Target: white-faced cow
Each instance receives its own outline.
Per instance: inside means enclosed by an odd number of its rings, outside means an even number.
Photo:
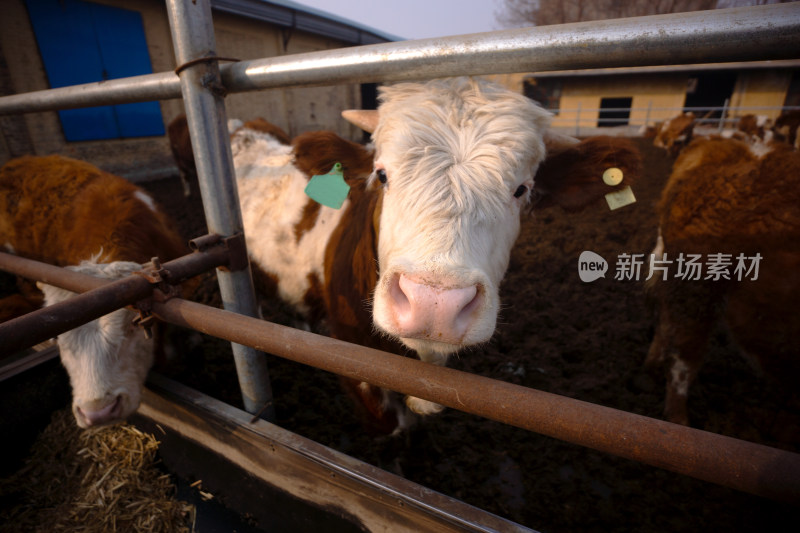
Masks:
[[[736,139],[698,138],[679,154],[658,206],[660,233],[654,255],[659,267],[648,282],[648,293],[654,300],[658,315],[657,329],[646,359],[649,366],[667,366],[665,417],[672,422],[688,425],[687,398],[690,386],[697,376],[710,335],[719,320],[725,320],[742,350],[756,359],[765,373],[779,379],[790,391],[795,389],[800,373],[800,314],[797,304],[800,293],[800,154],[784,143],[771,143],[768,152]]]
[[[100,170],[89,163],[55,155],[44,157],[25,157],[9,161],[0,170],[0,239],[6,250],[24,257],[60,266],[98,277],[119,278],[129,275],[155,256],[166,262],[189,251],[166,217],[147,193],[124,179]],[[133,325],[134,310],[122,309],[58,336],[60,358],[69,374],[73,393],[73,412],[79,426],[84,427],[120,421],[138,408],[144,379],[154,360],[154,341]],[[42,284],[47,306],[74,296],[71,292]]]
[[[640,157],[627,140],[604,137],[581,142],[549,130],[550,115],[527,98],[479,79],[458,78],[420,83],[403,83],[381,89],[379,111],[364,120],[374,123],[374,152],[326,131],[297,136],[290,147],[282,146],[269,135],[244,128],[233,134],[232,145],[248,247],[254,265],[268,276],[277,294],[307,316],[325,321],[332,337],[401,353],[412,350],[423,361],[444,365],[451,353],[489,341],[495,329],[500,303],[498,293],[520,225],[520,213],[532,200],[542,206],[557,204],[573,210],[626,185],[639,171]],[[408,422],[389,394],[368,384],[344,380],[379,430],[390,431]],[[327,174],[339,162],[350,191],[340,208],[321,205],[304,194],[311,176]],[[440,405],[409,396],[405,403],[415,413],[428,414],[442,410]],[[627,180],[613,187],[603,184],[602,174],[608,167],[621,168]]]

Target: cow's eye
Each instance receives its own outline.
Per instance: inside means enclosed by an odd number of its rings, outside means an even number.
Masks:
[[[528,189],[525,185],[520,185],[516,190],[513,196],[516,198],[520,198],[521,197],[526,193]]]
[[[387,175],[385,169],[379,169],[375,171],[378,179],[382,184],[386,184],[387,182]]]

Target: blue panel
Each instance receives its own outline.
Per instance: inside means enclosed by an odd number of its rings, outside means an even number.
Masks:
[[[92,27],[88,4],[75,0],[26,0],[27,7],[47,75],[50,86],[54,88],[98,81],[102,81],[102,63]],[[69,141],[115,138],[119,136],[112,106],[105,106],[91,109],[78,109],[59,112],[65,137]]]
[[[138,12],[77,0],[25,0],[51,87],[59,87],[152,73],[141,17]],[[161,135],[165,132],[159,104],[155,102],[140,103],[70,110],[59,112],[65,136],[68,141]]]
[[[99,48],[107,79],[114,79],[152,73],[152,69],[141,18],[138,12],[91,3],[91,11],[95,35]],[[131,137],[161,135],[165,133],[160,107],[156,101],[113,106],[121,137]]]

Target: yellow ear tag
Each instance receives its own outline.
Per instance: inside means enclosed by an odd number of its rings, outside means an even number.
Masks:
[[[343,178],[342,166],[338,161],[327,174],[319,175],[314,175],[309,181],[305,189],[305,194],[320,204],[336,209],[340,209],[349,192],[350,187]]]
[[[619,190],[606,194],[605,197],[609,206],[610,210],[615,210],[625,206],[637,202],[630,186],[627,186]]]
[[[620,168],[613,167],[605,170],[602,176],[603,180],[605,184],[611,186],[615,186],[619,184],[623,181],[623,173]]]

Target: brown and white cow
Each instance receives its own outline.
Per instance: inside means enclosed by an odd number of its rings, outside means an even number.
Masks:
[[[693,112],[686,112],[676,116],[658,125],[653,144],[657,147],[665,149],[672,156],[676,156],[680,150],[691,142],[696,118]]]
[[[278,295],[308,316],[324,319],[332,337],[401,353],[412,352],[424,361],[444,365],[451,353],[487,342],[493,334],[500,305],[498,293],[520,225],[520,212],[531,202],[577,209],[613,190],[621,189],[639,172],[640,158],[633,145],[623,139],[604,137],[581,142],[549,130],[550,115],[525,97],[479,79],[458,78],[420,83],[404,83],[382,88],[373,137],[375,151],[344,140],[329,132],[303,133],[287,148],[267,134],[243,128],[232,134],[232,147],[249,253],[255,266],[269,276]],[[393,404],[390,394],[365,383],[348,382],[350,392],[360,400],[380,430],[390,431],[406,423],[404,411]],[[303,193],[311,176],[327,174],[339,162],[351,191],[340,209],[318,204]],[[409,396],[405,402],[412,411],[423,414],[439,412],[442,406]],[[612,188],[601,181],[604,169],[619,166],[627,179]]]
[[[172,154],[179,171],[179,176],[181,180],[185,197],[191,196],[192,184],[197,184],[197,172],[186,115],[181,113],[168,123],[167,134]],[[228,131],[232,133],[242,127],[270,134],[279,141],[287,145],[291,143],[289,135],[280,127],[270,123],[262,118],[257,118],[244,123],[238,119],[229,119],[228,124]]]
[[[794,389],[800,376],[800,314],[797,304],[800,294],[800,154],[784,143],[772,143],[766,153],[754,150],[751,144],[736,139],[698,138],[680,153],[659,203],[660,234],[654,256],[666,270],[658,269],[648,282],[648,294],[653,298],[658,314],[657,328],[645,362],[652,367],[667,366],[665,417],[672,422],[688,425],[687,398],[690,386],[697,376],[710,335],[718,321],[724,320],[743,351],[757,360],[764,371]],[[712,272],[680,276],[677,269],[683,257],[684,275],[688,272],[685,261],[691,257],[699,258],[700,263],[719,260],[729,262],[727,278]]]
[[[796,149],[800,150],[800,110],[793,110],[782,113],[775,121],[773,126],[773,130],[776,139],[783,141],[794,147]]]
[[[189,252],[170,222],[147,193],[124,179],[105,172],[85,162],[55,155],[44,157],[24,157],[9,161],[0,170],[0,242],[7,251],[32,259],[68,268],[94,276],[115,279],[130,275],[156,255],[165,262]],[[69,373],[73,394],[73,412],[80,427],[118,422],[137,409],[146,375],[153,363],[155,346],[132,322],[135,315],[131,309],[121,309],[58,336],[61,361]],[[42,284],[46,306],[71,298],[74,293]]]
[[[747,114],[740,117],[737,123],[736,130],[745,135],[744,140],[753,139],[758,139],[763,142],[771,142],[773,135],[772,130],[773,126],[773,122],[769,117],[762,115]]]

